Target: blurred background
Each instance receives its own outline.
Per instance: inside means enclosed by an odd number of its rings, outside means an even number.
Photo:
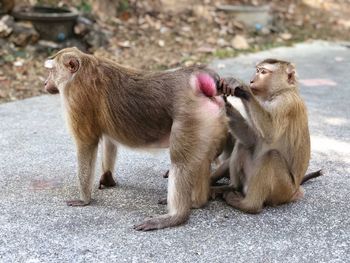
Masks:
[[[323,1],[319,0],[202,0],[145,0],[141,1],[135,0],[76,0],[70,1],[48,0],[0,0],[0,103],[36,96],[44,93],[43,84],[47,73],[43,66],[43,60],[63,47],[76,46],[85,52],[108,57],[124,65],[149,70],[160,70],[175,67],[209,62],[215,58],[233,57],[243,53],[254,52],[278,46],[284,46],[313,39],[320,39],[336,41],[350,41],[350,0]]]

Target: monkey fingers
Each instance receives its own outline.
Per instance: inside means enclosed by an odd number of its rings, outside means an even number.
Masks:
[[[240,80],[230,77],[229,78],[225,78],[223,84],[222,83],[223,94],[228,95],[226,96],[232,95],[233,97],[235,89],[238,87],[244,87],[244,84]]]
[[[81,200],[69,200],[65,202],[67,203],[66,204],[69,206],[77,207],[78,206],[85,206],[89,204],[90,203],[87,203]]]
[[[219,94],[223,93],[223,88],[225,84],[225,80],[223,79],[219,79],[219,81],[217,83],[217,89],[218,93],[221,93]]]
[[[167,214],[163,215],[152,218],[145,219],[145,221],[140,224],[134,226],[134,229],[138,231],[148,231],[152,230],[161,229],[168,227],[176,226],[180,224],[185,223],[187,220],[188,216],[183,218],[178,218],[178,217]]]

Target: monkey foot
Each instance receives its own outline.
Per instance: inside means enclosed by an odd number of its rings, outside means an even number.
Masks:
[[[117,185],[114,179],[113,178],[112,173],[110,171],[106,171],[101,177],[99,183],[99,189],[102,189],[116,186]]]
[[[184,216],[180,217],[176,216],[172,216],[168,214],[164,215],[163,215],[152,218],[147,219],[143,222],[140,224],[134,226],[134,229],[138,231],[147,231],[161,229],[169,227],[171,227],[179,225],[187,221],[188,216]]]
[[[162,198],[158,200],[158,204],[165,205],[167,205],[167,198]]]
[[[66,204],[69,206],[75,206],[73,207],[78,206],[85,206],[89,204],[90,203],[87,203],[81,200],[70,200],[66,201]]]
[[[224,198],[224,194],[228,192],[231,192],[235,189],[232,186],[228,185],[217,185],[219,186],[214,186],[210,187],[210,193],[209,195],[212,200],[214,200],[218,197],[220,197]]]
[[[242,194],[236,191],[228,191],[223,193],[223,197],[226,201],[227,202],[231,201],[233,202],[240,201],[245,197]]]

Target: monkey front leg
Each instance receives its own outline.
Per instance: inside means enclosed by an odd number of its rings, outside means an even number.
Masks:
[[[249,101],[242,99],[242,101],[244,105],[248,112],[248,114],[251,120],[260,133],[263,138],[268,141],[272,141],[275,140],[275,136],[276,132],[274,122],[273,124],[273,119],[270,112],[265,108],[261,105],[254,95],[251,95],[251,99]]]
[[[97,149],[98,144],[89,144],[77,143],[78,170],[78,176],[80,188],[80,192],[81,198],[80,200],[71,200],[67,201],[67,206],[84,206],[89,204],[91,200],[92,184],[93,184],[95,165],[96,161]]]
[[[255,132],[249,125],[245,119],[240,113],[240,112],[233,107],[228,101],[225,105],[226,109],[226,113],[229,119],[229,125],[231,132],[234,136],[235,138],[239,140],[241,144],[248,148],[253,147],[256,143],[257,137]]]

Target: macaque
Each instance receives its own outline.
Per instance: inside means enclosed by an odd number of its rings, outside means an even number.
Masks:
[[[274,206],[294,201],[303,197],[304,193],[303,189],[300,185],[307,180],[322,175],[319,171],[304,176],[307,169],[310,157],[310,138],[308,124],[307,109],[299,94],[296,78],[296,71],[294,65],[288,62],[272,59],[267,59],[256,65],[256,72],[249,86],[232,78],[225,79],[222,92],[226,95],[233,95],[241,99],[247,114],[247,120],[228,102],[226,102],[226,110],[229,121],[229,128],[236,141],[231,157],[221,165],[212,177],[213,182],[229,173],[230,177],[230,187],[220,186],[212,188],[213,193],[221,193],[228,204],[235,208],[248,213],[260,213],[265,205]]]
[[[81,198],[77,200],[66,201],[69,206],[82,206],[90,204],[97,150],[100,140],[103,147],[102,167],[103,173],[99,186],[112,186],[118,183],[112,177],[117,151],[117,145],[121,144],[135,148],[163,148],[170,147],[170,155],[171,163],[168,186],[168,213],[147,220],[135,226],[135,229],[144,231],[175,226],[186,222],[189,216],[191,207],[201,207],[206,204],[209,194],[210,165],[215,157],[219,143],[227,133],[227,119],[223,100],[218,94],[219,77],[215,72],[203,66],[195,66],[160,72],[147,72],[124,67],[110,60],[83,53],[75,48],[68,48],[60,51],[44,64],[49,70],[49,77],[45,83],[46,91],[53,93],[59,92],[69,128],[76,144],[78,164],[78,174]]]

